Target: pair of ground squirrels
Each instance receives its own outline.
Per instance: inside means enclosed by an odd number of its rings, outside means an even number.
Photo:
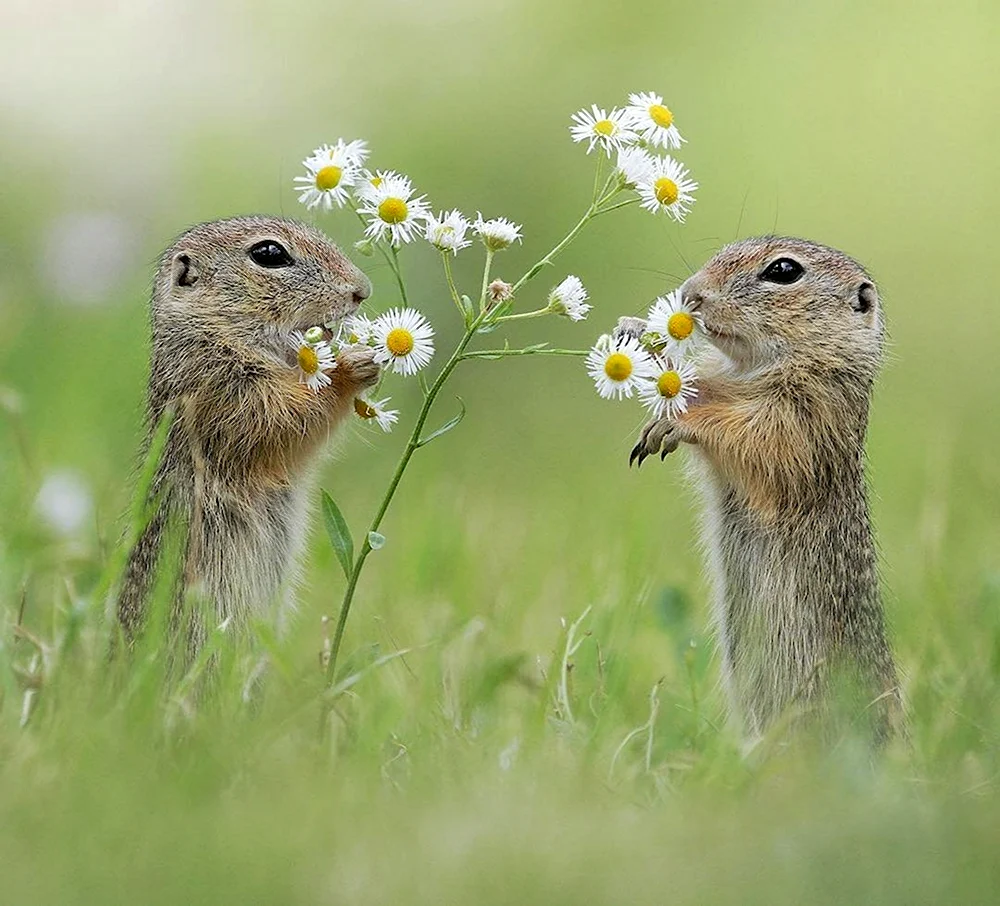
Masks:
[[[714,614],[731,705],[751,737],[761,734],[795,702],[824,707],[834,676],[849,682],[860,697],[853,699],[878,738],[885,738],[899,721],[900,704],[894,663],[886,637],[865,477],[865,439],[873,384],[882,358],[885,332],[881,302],[873,280],[858,263],[837,250],[800,239],[770,236],[739,241],[724,248],[683,284],[682,297],[702,321],[711,345],[699,371],[699,394],[684,414],[648,423],[632,453],[632,462],[673,452],[681,444],[691,444],[693,480],[704,503],[703,531],[714,598]],[[639,319],[621,319],[617,332],[640,336],[646,325]]]
[[[705,499],[705,531],[726,680],[734,708],[751,734],[760,734],[796,699],[818,701],[839,666],[859,682],[878,735],[887,735],[899,708],[894,663],[886,640],[864,473],[864,447],[870,399],[884,344],[883,314],[874,281],[856,262],[838,251],[800,239],[765,237],[728,245],[684,284],[683,297],[702,320],[713,347],[701,370],[698,397],[683,416],[648,424],[632,455],[637,461],[691,444],[698,485]],[[347,417],[356,394],[377,381],[379,370],[368,346],[341,350],[330,384],[317,394],[296,380],[288,333],[349,316],[370,292],[370,282],[321,232],[291,220],[249,217],[203,224],[184,234],[161,258],[152,296],[153,351],[147,404],[150,431],[169,405],[176,413],[152,491],[162,503],[130,555],[119,603],[119,619],[130,638],[140,629],[169,520],[176,516],[188,527],[182,589],[195,589],[213,604],[216,621],[232,618],[240,627],[267,611],[290,579],[304,533],[311,472],[332,429]],[[642,335],[644,322],[625,318],[617,330]]]
[[[321,232],[292,220],[253,216],[206,223],[187,231],[161,257],[151,296],[152,350],[146,418],[151,435],[168,405],[176,412],[151,492],[161,500],[156,513],[131,552],[118,602],[119,618],[128,639],[140,630],[169,523],[178,519],[188,530],[179,602],[189,590],[211,603],[216,624],[228,618],[240,629],[267,612],[285,594],[304,536],[312,473],[331,431],[350,414],[356,394],[377,382],[379,370],[370,347],[348,347],[340,352],[329,385],[315,392],[298,381],[289,334],[352,315],[372,290],[368,278]],[[192,645],[205,629],[195,625]]]

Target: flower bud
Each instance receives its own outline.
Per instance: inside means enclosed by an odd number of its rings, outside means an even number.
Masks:
[[[363,256],[370,257],[374,255],[374,243],[368,238],[357,241],[354,245],[356,251]]]
[[[306,331],[304,336],[307,343],[314,345],[322,341],[324,337],[324,332],[322,327],[317,326],[313,326]]]
[[[492,281],[488,287],[488,298],[492,305],[498,304],[510,300],[513,295],[513,286],[499,278]]]

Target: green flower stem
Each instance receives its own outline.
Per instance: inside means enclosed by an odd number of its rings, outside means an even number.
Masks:
[[[496,318],[496,323],[501,323],[516,320],[521,320],[530,319],[543,316],[552,313],[550,308],[546,307],[541,309],[535,310],[528,312],[507,315]]]
[[[527,282],[539,273],[545,266],[550,265],[555,257],[575,238],[587,223],[594,216],[596,209],[596,203],[592,203],[578,222],[561,241],[542,258],[531,267],[514,285],[512,289],[512,295],[516,295],[517,291]]]
[[[342,602],[326,670],[326,679],[328,686],[333,683],[339,653],[350,608],[365,561],[372,550],[368,539],[371,533],[377,532],[412,456],[421,444],[420,438],[428,415],[442,387],[456,366],[463,358],[466,348],[487,314],[482,311],[467,328],[457,347],[429,389],[419,412],[416,422],[385,494],[365,536],[365,540],[355,561]],[[487,261],[486,274],[490,268]]]
[[[442,251],[441,253],[446,279],[452,298],[463,318],[463,322],[468,326],[469,322],[469,318],[468,313],[462,303],[460,294],[457,288],[454,278],[448,251]]]
[[[597,157],[597,164],[594,181],[592,199],[592,204],[596,203],[600,194],[602,194],[606,189],[607,185],[605,182],[605,189],[599,192],[600,179],[602,174],[604,157],[600,150]]]
[[[617,209],[640,203],[639,202],[640,198],[631,198],[606,207],[601,207],[595,211],[595,216],[601,215]]]
[[[480,300],[480,315],[485,314],[487,307],[487,297],[492,263],[495,252],[487,246]]]
[[[587,355],[589,350],[534,348],[529,347],[521,349],[506,349],[480,350],[464,353],[461,359],[496,359],[505,357],[531,355],[548,355],[581,357]]]
[[[398,286],[403,306],[408,308],[408,303],[405,286],[401,273],[401,269],[396,248],[390,244],[389,246],[391,255],[390,265],[392,268],[397,281]]]

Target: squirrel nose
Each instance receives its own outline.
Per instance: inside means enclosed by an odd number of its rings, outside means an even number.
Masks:
[[[355,285],[352,294],[352,299],[355,304],[359,304],[369,297],[372,292],[372,285],[370,281],[366,276],[362,275]]]
[[[699,284],[693,277],[687,280],[683,285],[681,291],[682,303],[691,310],[695,311],[699,309],[705,300]]]

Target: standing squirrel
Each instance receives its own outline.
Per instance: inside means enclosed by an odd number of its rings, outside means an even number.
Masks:
[[[874,281],[858,263],[837,250],[800,239],[769,236],[738,241],[724,248],[682,286],[682,300],[702,323],[710,345],[699,370],[698,395],[684,414],[651,422],[644,429],[629,462],[657,453],[663,458],[683,443],[692,444],[696,485],[705,502],[704,529],[725,680],[731,702],[750,736],[759,736],[793,703],[828,705],[834,679],[848,683],[876,739],[886,739],[899,719],[901,708],[894,661],[886,638],[865,477],[865,442],[871,394],[884,345],[883,313]],[[639,319],[622,319],[617,331],[640,336],[645,326]]]
[[[168,406],[175,415],[150,493],[159,499],[159,507],[130,554],[118,603],[119,619],[128,640],[141,630],[169,521],[178,520],[186,527],[187,539],[178,602],[188,590],[210,602],[214,623],[229,619],[242,629],[254,615],[262,615],[286,588],[304,537],[311,475],[330,432],[349,415],[356,394],[377,381],[379,370],[370,347],[348,347],[339,353],[328,385],[316,392],[299,382],[294,366],[296,352],[288,340],[291,333],[351,316],[371,291],[370,280],[322,233],[299,222],[255,215],[201,224],[186,232],[161,256],[151,300],[152,352],[147,414],[150,437]],[[189,631],[195,647],[205,630],[196,623]]]

